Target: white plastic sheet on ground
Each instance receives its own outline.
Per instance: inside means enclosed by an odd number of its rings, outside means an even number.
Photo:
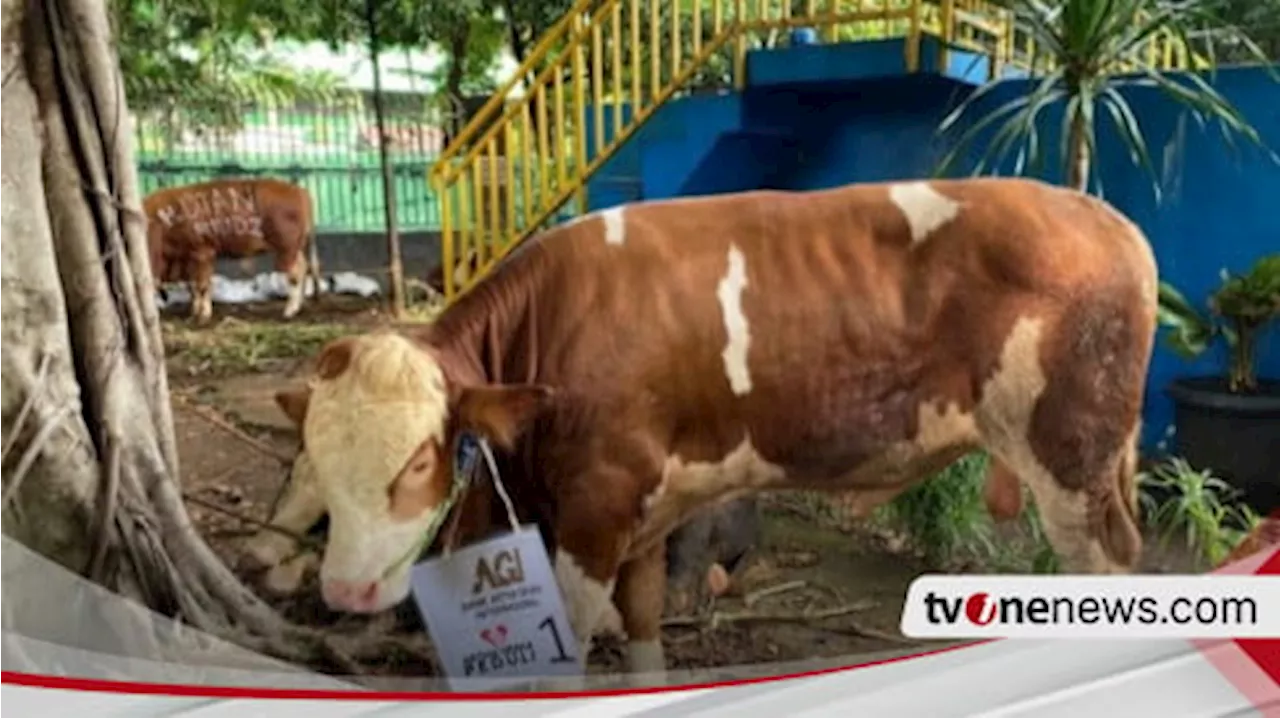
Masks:
[[[232,279],[216,273],[212,279],[212,301],[217,304],[242,304],[286,299],[288,295],[289,285],[285,274],[279,271],[260,274],[250,279]],[[367,298],[379,294],[381,289],[377,281],[369,277],[352,272],[340,272],[320,277],[324,293],[354,295]],[[164,286],[164,292],[156,299],[161,308],[189,304],[191,300],[190,290],[185,283],[174,283]],[[308,297],[315,295],[315,283],[309,276],[305,282],[305,292]]]

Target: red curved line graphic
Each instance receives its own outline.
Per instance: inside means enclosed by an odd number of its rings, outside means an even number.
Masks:
[[[749,685],[825,675],[905,661],[982,645],[1000,639],[980,639],[972,642],[849,666],[842,666],[789,674],[685,685],[588,690],[573,692],[544,692],[510,693],[419,691],[371,691],[359,690],[260,688],[153,683],[53,676],[13,671],[0,671],[0,682],[31,687],[106,693],[139,694],[178,697],[277,699],[286,700],[419,701],[509,701],[592,698],[674,692]]]

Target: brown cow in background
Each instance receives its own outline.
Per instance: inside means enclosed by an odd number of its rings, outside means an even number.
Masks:
[[[274,269],[285,274],[291,287],[283,314],[287,319],[299,312],[304,294],[304,281],[309,267],[318,292],[320,284],[314,237],[314,214],[311,196],[305,188],[272,177],[218,180],[158,190],[145,197],[143,205],[148,221],[148,240],[152,271],[158,288],[165,283],[187,281],[192,292],[191,316],[201,323],[212,317],[212,278],[217,257],[248,258],[270,251],[275,257]]]

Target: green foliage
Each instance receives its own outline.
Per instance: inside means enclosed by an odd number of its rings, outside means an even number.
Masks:
[[[244,103],[260,101],[278,105],[298,100],[318,101],[331,99],[338,90],[338,78],[329,73],[291,68],[273,52],[277,41],[324,42],[333,49],[353,45],[367,49],[370,40],[366,0],[322,0],[318,4],[289,0],[261,3],[244,0],[110,0],[126,92],[134,108],[154,114],[180,114],[187,126],[201,128],[238,127]],[[497,11],[498,0],[373,0],[380,53],[398,48],[441,47],[449,58],[444,67],[427,78],[445,86],[453,94],[490,91],[506,28]]]
[[[1170,330],[1165,336],[1166,345],[1185,358],[1192,359],[1203,353],[1215,339],[1221,338],[1231,352],[1227,380],[1232,391],[1249,391],[1257,388],[1256,363],[1256,338],[1268,323],[1280,317],[1280,253],[1263,256],[1243,276],[1224,273],[1222,286],[1208,299],[1209,314],[1201,313],[1174,287],[1165,283],[1160,284],[1158,322]]]
[[[198,126],[235,126],[240,117],[234,100],[243,98],[300,99],[329,96],[336,88],[336,78],[325,72],[294,70],[267,51],[276,26],[284,22],[284,5],[236,0],[183,0],[174,3],[155,0],[111,0],[109,7],[127,96],[133,109],[163,113],[181,107],[182,114]]]
[[[1009,6],[1039,51],[1037,79],[1030,92],[1007,102],[968,124],[939,166],[939,173],[951,172],[979,138],[992,132],[973,169],[974,175],[1002,165],[1012,157],[1014,174],[1042,173],[1046,147],[1055,141],[1043,135],[1042,119],[1048,109],[1062,104],[1065,111],[1057,143],[1065,184],[1085,190],[1089,185],[1100,120],[1108,119],[1125,146],[1129,160],[1148,172],[1153,190],[1159,199],[1161,186],[1141,124],[1122,91],[1134,87],[1157,88],[1182,106],[1200,125],[1217,124],[1229,145],[1239,136],[1260,147],[1264,144],[1256,129],[1199,73],[1166,74],[1155,61],[1159,53],[1149,53],[1149,41],[1165,37],[1204,51],[1212,67],[1215,48],[1228,43],[1241,55],[1266,63],[1266,56],[1245,31],[1223,19],[1219,0],[1187,0],[1175,4],[1153,0],[1010,0]],[[1001,84],[997,79],[974,92],[940,123],[940,133],[952,131]],[[1194,40],[1212,36],[1211,44]]]
[[[1024,509],[1017,522],[1002,530],[997,529],[988,512],[984,492],[990,458],[984,451],[975,451],[955,462],[951,466],[899,495],[895,500],[877,509],[872,521],[903,532],[911,545],[922,552],[929,565],[944,567],[971,561],[986,569],[1007,572],[1056,573],[1059,569],[1059,559],[1045,536],[1040,516],[1029,496],[1024,495]]]
[[[1273,61],[1280,60],[1280,0],[1222,0],[1214,7],[1214,14],[1226,24],[1249,29],[1250,36],[1255,40],[1267,58]],[[1219,39],[1211,36],[1214,40],[1218,57],[1224,62],[1250,62],[1254,60],[1249,53],[1228,38]]]
[[[912,542],[924,552],[927,560],[936,565],[944,563],[960,552],[987,545],[987,534],[990,524],[983,495],[988,458],[984,452],[973,452],[950,465],[947,469],[905,491],[877,512],[881,519],[905,531]]]
[[[1280,315],[1280,252],[1260,258],[1246,274],[1228,277],[1221,288],[1210,299],[1212,309],[1216,314],[1234,320],[1243,320],[1253,322],[1266,322]]]
[[[1197,557],[1209,567],[1217,566],[1258,524],[1260,517],[1246,504],[1232,502],[1240,493],[1207,470],[1196,470],[1182,458],[1176,457],[1155,466],[1150,472],[1139,473],[1138,478],[1140,502],[1149,525],[1156,529],[1165,545],[1180,534],[1186,547],[1194,551]]]

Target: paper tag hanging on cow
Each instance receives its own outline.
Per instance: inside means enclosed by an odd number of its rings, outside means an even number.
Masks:
[[[548,555],[536,525],[519,526],[493,465],[489,466],[511,517],[512,531],[412,566],[412,593],[451,686],[456,690],[482,690],[539,678],[582,675],[583,662]],[[466,466],[477,457],[465,443],[459,447],[458,465]]]

